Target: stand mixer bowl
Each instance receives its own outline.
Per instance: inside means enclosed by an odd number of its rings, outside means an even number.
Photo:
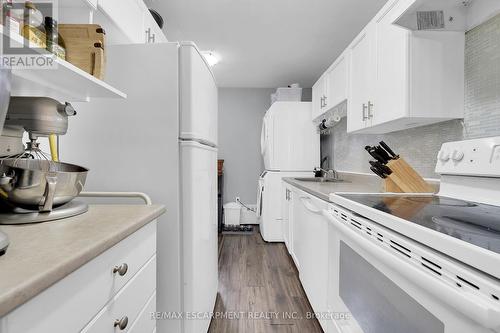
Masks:
[[[21,159],[5,159],[0,161],[0,199],[12,206],[28,210],[43,212],[50,212],[52,209],[65,204],[77,197],[84,187],[88,171],[88,169],[76,165],[45,160],[28,159],[23,158]]]

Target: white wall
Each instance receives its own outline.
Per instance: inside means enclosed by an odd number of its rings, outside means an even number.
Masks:
[[[257,195],[257,181],[263,169],[263,163],[260,151],[260,137],[262,120],[266,111],[270,106],[270,94],[275,90],[264,88],[219,88],[219,159],[224,159],[224,193],[224,202],[235,201],[235,197],[239,196],[244,203],[255,204]]]

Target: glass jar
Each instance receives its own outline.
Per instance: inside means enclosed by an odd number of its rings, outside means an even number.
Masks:
[[[66,53],[64,41],[58,32],[58,24],[56,20],[51,17],[45,17],[46,42],[46,49],[57,56],[62,59],[66,59]]]
[[[39,11],[31,1],[27,1],[25,4],[24,17],[22,30],[22,34],[30,43],[30,47],[38,47],[46,49],[46,36],[45,31],[43,14]]]

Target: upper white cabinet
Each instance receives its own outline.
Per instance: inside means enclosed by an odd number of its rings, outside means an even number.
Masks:
[[[100,24],[105,28],[110,44],[136,44],[149,43],[166,42],[167,40],[164,34],[154,20],[143,0],[98,0],[97,5],[98,9],[95,14],[94,22]]]
[[[129,43],[144,43],[144,8],[145,6],[143,2],[138,0],[98,0],[98,11],[96,19],[98,21],[102,21],[101,15],[105,15],[108,20],[112,23],[105,27],[108,36],[116,37],[116,42]]]
[[[412,32],[393,24],[406,8],[408,0],[391,0],[384,7],[353,42],[349,47],[350,53],[348,111],[348,132],[385,133],[463,117],[464,107],[464,34],[460,32]]]
[[[324,108],[326,108],[325,100],[327,100],[327,96],[328,78],[325,73],[314,85],[312,88],[312,104],[313,108],[312,113],[312,118],[313,120],[328,110]]]
[[[348,51],[350,55],[349,74],[348,112],[351,111],[347,118],[348,124],[348,130],[353,131],[365,128],[371,125],[371,120],[369,114],[373,105],[373,98],[372,100],[374,86],[373,83],[376,79],[375,63],[374,58],[374,33],[373,24],[370,24],[360,33],[349,47]]]
[[[347,98],[347,86],[348,80],[347,73],[348,75],[347,66],[347,56],[345,52],[338,58],[313,86],[313,109],[312,116],[313,120],[328,111],[333,107],[338,105]]]
[[[395,24],[416,3],[426,2],[423,0],[389,0],[386,4],[351,43],[344,52],[320,78],[313,88],[313,121],[347,98],[347,131],[374,134],[386,133],[463,117],[464,111],[464,57],[465,37],[463,31],[412,31]],[[474,10],[484,12],[482,5]],[[456,0],[445,0],[450,3]]]
[[[144,42],[152,44],[157,43],[167,42],[167,38],[158,25],[149,11],[147,9],[144,13],[144,22],[143,26],[144,34]]]
[[[336,60],[330,68],[326,75],[327,75],[328,84],[327,89],[327,97],[326,104],[329,109],[336,106],[342,102],[347,98],[348,90],[348,66],[346,53],[344,53]]]
[[[88,23],[98,24],[102,26],[106,32],[106,44],[110,45],[123,44],[137,44],[167,42],[167,38],[155,21],[143,0],[59,0],[59,21],[63,23],[83,24]]]

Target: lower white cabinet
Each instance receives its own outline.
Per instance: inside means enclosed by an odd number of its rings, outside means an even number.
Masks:
[[[151,222],[103,253],[0,319],[0,333],[95,332],[120,332],[120,327],[131,332],[151,332],[157,324],[150,317],[150,313],[155,311],[157,305],[150,299],[155,298],[156,290],[156,222]],[[147,321],[144,316],[144,310],[147,306]]]
[[[322,213],[327,207],[326,202],[299,190],[295,194],[293,201],[294,208],[293,215],[294,230],[297,232],[293,234],[294,244],[293,250],[299,264],[299,276],[310,303],[315,313],[322,314],[327,312],[328,265],[328,223]],[[319,317],[320,323],[325,331],[327,322],[325,318]]]
[[[94,318],[82,331],[82,333],[112,333],[116,331],[115,328],[119,330],[124,330],[139,317],[141,310],[147,302],[156,289],[156,256],[153,256],[129,282],[127,287],[121,289],[99,313]]]
[[[138,317],[130,328],[128,332],[133,333],[139,333],[148,332],[146,333],[152,332],[156,330],[156,321],[151,319],[151,314],[156,311],[156,291],[151,296],[147,303],[141,311]]]
[[[288,251],[291,256],[293,252],[292,248],[293,246],[292,238],[293,240],[293,197],[294,195],[292,191],[292,187],[286,183],[283,182],[282,189],[282,216],[283,234],[283,238]]]

